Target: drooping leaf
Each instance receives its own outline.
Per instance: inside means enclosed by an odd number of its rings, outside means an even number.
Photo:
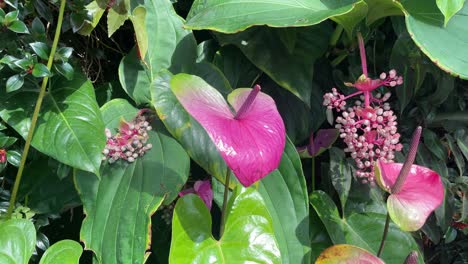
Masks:
[[[387,208],[391,218],[402,230],[409,231],[415,231],[421,228],[424,224],[427,218],[442,202],[444,198],[444,189],[440,177],[436,172],[424,167],[416,165],[412,165],[409,173],[401,189],[398,193],[391,193],[387,201]],[[376,167],[375,172],[377,182],[381,188],[387,191],[394,185],[397,178],[403,165],[402,163],[385,163],[380,161]]]
[[[180,145],[173,139],[156,131],[149,131],[149,141],[152,145],[152,149],[132,163],[120,160],[112,164],[102,164],[100,175],[100,179],[90,173],[78,172],[74,178],[87,215],[81,228],[81,240],[85,242],[86,248],[94,251],[98,260],[104,263],[143,263],[148,253],[150,238],[149,232],[151,224],[150,217],[164,201],[169,203],[175,198],[187,179],[189,170],[189,158]],[[134,118],[138,111],[126,101],[122,99],[117,99],[109,102],[101,108],[105,124],[111,131],[117,128],[122,117],[127,120]]]
[[[65,264],[75,264],[79,263],[79,260],[83,250],[82,246],[78,242],[71,240],[61,240],[50,247],[46,251],[40,260],[39,264],[54,264],[58,263]]]
[[[170,85],[173,92],[184,107],[206,130],[223,158],[241,183],[247,187],[262,178],[275,169],[279,164],[285,143],[285,128],[281,117],[272,98],[262,92],[258,93],[249,107],[241,116],[234,115],[222,95],[215,89],[198,77],[185,74],[178,74],[172,78]],[[233,90],[228,96],[228,101],[235,111],[239,112],[250,93],[255,90],[244,88]]]
[[[144,58],[145,58],[149,43],[148,42],[148,32],[152,32],[151,31],[147,31],[146,26],[146,10],[143,6],[139,6],[133,10],[132,13],[131,20],[135,30],[135,35],[137,43],[137,47],[139,52],[139,57]]]
[[[338,210],[332,199],[328,195],[322,191],[314,191],[310,197],[310,201],[315,210],[324,224],[331,239],[334,244],[348,244],[360,247],[368,251],[373,254],[376,254],[380,245],[386,219],[386,215],[372,212],[362,213],[353,213],[340,217]],[[390,223],[384,249],[381,258],[386,264],[401,264],[411,251],[415,250],[419,252],[418,245],[410,234],[403,231],[393,223]],[[420,257],[418,263],[424,263],[422,257]]]
[[[259,193],[252,188],[237,188],[229,200],[224,234],[219,240],[215,240],[211,232],[212,228],[211,217],[207,208],[199,197],[194,195],[187,195],[180,199],[175,207],[172,228],[172,239],[169,261],[171,263],[225,263],[229,262],[238,263],[252,262],[257,263],[281,263],[280,252],[275,240],[271,217]]]
[[[446,26],[449,21],[463,6],[465,2],[465,0],[436,0],[436,2],[437,6],[444,16],[444,26]]]
[[[384,264],[384,262],[380,259],[366,250],[352,245],[343,244],[339,244],[328,248],[323,251],[318,258],[315,263],[318,264],[329,264],[352,263],[357,263],[380,264]]]
[[[32,146],[41,152],[52,157],[57,160],[73,167],[88,171],[97,173],[101,162],[101,152],[105,144],[104,126],[95,97],[92,83],[81,75],[76,75],[72,82],[59,78],[51,80],[51,89],[45,96],[32,142]],[[0,102],[4,108],[0,113],[0,117],[11,126],[25,139],[30,127],[31,118],[39,91],[35,90],[21,91],[0,95]]]
[[[0,222],[0,263],[5,264],[25,264],[29,263],[29,259],[32,255],[35,248],[36,240],[36,231],[34,225],[30,220],[22,219],[12,219],[4,222]]]
[[[352,10],[356,1],[349,0],[345,1],[328,0],[322,1],[315,1],[301,0],[297,1],[283,0],[272,1],[264,0],[257,1],[249,0],[218,0],[208,1],[196,0],[193,4],[187,19],[187,27],[191,29],[207,29],[227,33],[235,33],[256,25],[266,25],[272,27],[291,27],[308,26],[317,24],[331,17],[344,14]]]
[[[466,2],[462,9],[452,17],[449,23],[444,28],[444,17],[440,12],[435,2],[436,1],[414,0],[401,1],[405,10],[406,18],[406,25],[408,30],[416,44],[438,67],[454,75],[464,79],[468,79],[468,49],[465,44],[468,40],[468,27],[464,26],[468,23],[468,5]],[[452,54],[456,51],[457,56],[447,56],[447,54]]]
[[[12,76],[7,80],[6,85],[6,91],[7,93],[16,91],[22,87],[24,83],[24,78],[21,74],[17,74]]]
[[[41,63],[36,63],[38,64],[35,64],[32,71],[32,75],[35,77],[40,77],[38,78],[44,77],[52,75],[51,74],[49,70],[46,65],[45,65]]]
[[[253,64],[263,71],[277,83],[282,87],[291,92],[303,101],[309,106],[312,88],[313,69],[315,60],[323,55],[326,51],[328,47],[328,40],[331,30],[331,25],[325,22],[320,25],[295,29],[297,40],[292,54],[285,45],[280,41],[278,41],[281,30],[272,28],[262,27],[257,27],[235,34],[226,35],[218,34],[218,39],[222,45],[232,44],[238,47]]]
[[[29,44],[33,50],[40,58],[47,61],[50,53],[50,49],[48,45],[42,42],[35,42]]]
[[[368,13],[368,6],[366,2],[367,1],[361,0],[355,2],[351,11],[346,13],[342,15],[335,16],[331,18],[333,20],[342,26],[346,32],[349,38],[351,39],[355,36],[353,35],[355,27],[365,18]]]
[[[402,7],[399,1],[389,0],[365,0],[368,5],[367,24],[369,25],[373,23],[379,19],[388,16],[394,16],[403,15]]]

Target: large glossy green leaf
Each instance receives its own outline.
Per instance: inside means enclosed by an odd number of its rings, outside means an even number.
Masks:
[[[12,219],[1,223],[0,224],[0,263],[5,264],[27,264],[34,250],[36,242],[36,231],[34,225],[30,220],[22,219]]]
[[[368,7],[367,3],[363,0],[362,0],[355,2],[353,5],[353,9],[349,12],[342,15],[337,16],[330,18],[334,21],[341,25],[344,29],[348,35],[348,36],[351,40],[353,37],[353,33],[356,26],[365,18],[368,13]]]
[[[292,50],[282,41],[278,41],[283,34],[283,29],[277,29],[265,27],[255,27],[237,34],[226,35],[220,34],[217,35],[219,40],[222,45],[232,44],[237,46],[253,64],[262,70],[278,84],[291,92],[303,101],[310,106],[310,99],[312,88],[313,69],[315,60],[323,55],[326,51],[328,47],[328,39],[332,30],[330,23],[322,23],[321,25],[309,27],[287,29],[295,31],[295,44]]]
[[[86,217],[81,228],[81,239],[85,244],[87,249],[93,250],[98,260],[103,263],[143,263],[146,256],[150,241],[150,217],[164,201],[171,202],[185,183],[187,179],[189,170],[189,158],[180,145],[174,139],[153,130],[149,134],[149,142],[153,145],[152,149],[132,163],[119,161],[111,165],[106,163],[101,168],[101,180],[89,173],[78,172],[75,178],[76,185],[83,203]],[[117,99],[109,102],[102,107],[103,116],[107,127],[112,130],[116,128],[122,117],[129,120],[135,116],[138,110],[134,108],[126,101],[122,99]]]
[[[354,213],[341,217],[335,204],[327,194],[321,191],[314,191],[310,197],[310,201],[315,210],[324,224],[330,237],[334,244],[351,244],[362,248],[374,254],[376,254],[379,247],[385,225],[386,215],[375,213]],[[391,223],[386,239],[385,248],[381,257],[388,264],[393,263],[398,264],[403,263],[408,254],[413,250],[419,251],[418,246],[410,234],[400,230],[395,224]],[[419,263],[424,263],[422,259],[422,254],[420,254]]]
[[[209,1],[196,0],[193,4],[187,19],[187,27],[191,29],[207,29],[227,33],[235,33],[246,29],[255,25],[265,25],[273,27],[292,27],[307,26],[317,24],[331,17],[344,14],[352,10],[356,1],[350,0],[343,1],[331,0],[314,1],[306,0],[216,0]]]
[[[98,173],[101,160],[101,152],[105,144],[104,124],[95,98],[94,89],[90,81],[81,75],[75,74],[75,78],[70,81],[63,78],[52,79],[49,92],[45,96],[32,142],[32,146],[41,152],[52,157],[57,160],[75,168],[91,172]],[[35,103],[38,95],[38,90],[25,90],[0,95],[0,102],[3,108],[0,112],[0,117],[11,126],[22,136],[26,138],[30,125]]]
[[[171,263],[190,263],[194,264],[217,263],[281,263],[280,252],[276,244],[271,217],[261,195],[252,188],[237,188],[230,199],[227,208],[227,216],[224,235],[218,240],[214,239],[212,233],[212,223],[210,214],[206,206],[198,196],[192,195],[186,195],[177,202],[174,213],[172,229],[172,240],[169,261]]]
[[[82,246],[78,242],[71,240],[61,240],[50,247],[46,251],[40,260],[39,264],[58,264],[56,263],[65,264],[78,264],[81,255],[83,250]]]
[[[181,144],[193,160],[197,163],[210,174],[214,176],[223,182],[227,171],[227,166],[208,135],[201,125],[186,112],[170,89],[170,81],[172,77],[171,73],[166,71],[162,71],[155,81],[152,93],[153,104],[160,118],[168,130]],[[236,178],[231,176],[231,179]]]
[[[454,75],[468,80],[468,47],[466,44],[468,41],[468,10],[468,2],[466,2],[461,10],[451,18],[446,27],[444,27],[444,17],[440,12],[435,2],[436,1],[414,0],[401,1],[405,10],[407,28],[414,41],[429,58],[442,69]]]
[[[287,141],[284,152],[278,169],[269,174],[259,182],[259,191],[268,209],[272,218],[275,236],[280,250],[282,259],[281,263],[310,263],[310,257],[309,216],[309,211],[306,182],[302,171],[302,167],[300,159],[295,147],[289,139]]]
[[[440,11],[443,13],[444,17],[444,25],[446,26],[448,22],[452,17],[454,15],[462,8],[465,2],[465,0],[436,0],[436,3]]]
[[[183,19],[176,14],[169,0],[146,0],[145,5],[146,13],[145,20],[139,22],[140,25],[145,24],[141,28],[146,31],[149,45],[143,62],[137,57],[135,48],[131,53],[124,57],[119,66],[119,78],[123,88],[138,104],[145,103],[150,103],[150,85],[160,70],[164,69],[168,69],[173,73],[183,72],[189,69],[195,63],[197,46],[191,31],[183,28]]]

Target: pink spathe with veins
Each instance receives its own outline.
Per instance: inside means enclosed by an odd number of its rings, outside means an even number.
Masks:
[[[401,151],[402,145],[399,143],[400,135],[397,131],[397,127],[396,116],[387,102],[391,95],[389,91],[382,96],[379,92],[375,96],[371,93],[380,86],[394,87],[403,83],[403,78],[397,74],[394,68],[387,73],[381,73],[378,79],[371,79],[368,75],[364,44],[362,36],[358,34],[360,53],[363,73],[355,83],[345,83],[345,85],[356,88],[358,91],[346,96],[339,93],[336,88],[332,88],[332,93],[325,93],[323,104],[329,110],[335,109],[336,113],[337,112],[342,114],[336,118],[336,123],[335,127],[340,130],[340,136],[347,145],[344,151],[351,153],[351,156],[355,161],[358,168],[356,175],[364,181],[373,183],[374,179],[373,164],[378,161],[392,162],[395,156],[395,151]],[[354,101],[354,105],[348,106],[346,100],[359,95],[360,99]]]

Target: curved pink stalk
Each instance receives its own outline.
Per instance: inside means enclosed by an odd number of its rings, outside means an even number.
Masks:
[[[359,46],[361,61],[362,68],[363,74],[366,78],[368,77],[367,64],[366,57],[365,46],[363,38],[361,33],[359,31],[357,34],[358,38]]]
[[[285,143],[285,129],[283,121],[272,98],[266,94],[261,92],[259,85],[253,89],[243,88],[234,90],[228,97],[228,101],[238,114],[235,116],[220,93],[199,77],[186,74],[177,74],[171,81],[171,88],[181,104],[205,129],[230,169],[243,185],[247,187],[264,177],[279,166]]]

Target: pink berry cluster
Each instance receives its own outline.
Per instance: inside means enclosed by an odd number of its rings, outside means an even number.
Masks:
[[[121,121],[118,134],[113,135],[108,128],[105,129],[105,133],[107,138],[107,144],[103,151],[104,156],[102,160],[107,160],[111,164],[120,159],[126,160],[128,162],[134,162],[139,157],[143,156],[146,152],[152,148],[152,144],[147,143],[149,137],[147,132],[151,130],[152,128],[149,123],[143,115],[139,114],[131,122]]]
[[[329,110],[334,109],[342,114],[336,118],[336,123],[335,127],[340,130],[340,136],[347,146],[343,151],[351,153],[351,157],[355,160],[358,169],[356,175],[364,182],[374,183],[374,176],[373,167],[375,162],[379,160],[387,162],[392,162],[395,156],[395,151],[401,151],[402,145],[399,143],[400,135],[397,131],[397,125],[395,113],[391,109],[387,101],[391,95],[388,91],[384,96],[379,93],[374,96],[371,91],[381,86],[388,86],[392,87],[402,84],[403,81],[401,76],[397,76],[395,70],[391,70],[388,75],[383,72],[380,76],[380,80],[372,80],[369,78],[359,80],[351,85],[361,91],[345,96],[341,94],[334,87],[331,93],[325,93],[323,103]],[[355,100],[353,107],[347,107],[346,99],[359,95],[361,100]]]

